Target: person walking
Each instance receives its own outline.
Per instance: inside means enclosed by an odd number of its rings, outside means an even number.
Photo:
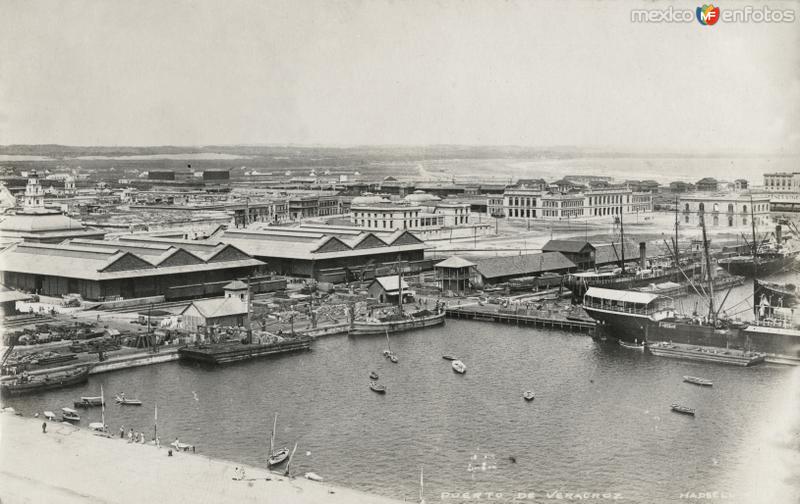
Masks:
[[[124,438],[125,429],[124,431],[124,426],[125,425],[121,426],[119,430],[119,434],[121,439],[125,439]]]
[[[47,425],[46,422],[47,421],[43,422],[42,427],[42,432],[46,434]]]

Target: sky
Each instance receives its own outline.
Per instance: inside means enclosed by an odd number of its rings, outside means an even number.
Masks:
[[[587,146],[636,151],[800,153],[800,22],[778,23],[633,23],[630,9],[697,8],[698,3],[639,2],[438,0],[242,1],[73,1],[1,0],[0,5],[0,144],[57,143],[71,145],[184,145],[237,144],[408,145],[443,144],[551,146]],[[772,9],[792,9],[800,19],[800,2],[767,2]],[[726,1],[722,8],[762,7],[765,3]]]

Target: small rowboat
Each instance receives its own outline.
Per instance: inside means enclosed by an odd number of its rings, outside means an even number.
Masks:
[[[126,398],[123,396],[117,395],[115,399],[115,402],[120,405],[129,405],[140,406],[142,405],[142,401],[135,399],[130,399]]]
[[[695,415],[695,409],[686,407],[678,404],[672,404],[671,406],[671,410],[677,413],[693,416]]]
[[[618,344],[624,348],[629,349],[641,351],[643,351],[645,347],[645,345],[628,342],[622,340],[618,340]]]
[[[65,407],[61,409],[62,413],[62,421],[76,422],[80,421],[80,417],[76,410],[69,408]]]
[[[398,363],[399,361],[395,354],[394,355],[393,353],[389,355],[389,358],[392,363]]]
[[[276,451],[269,457],[267,463],[269,467],[273,466],[278,465],[285,461],[289,457],[289,452],[288,448],[283,448],[277,451]]]
[[[52,421],[56,420],[56,414],[51,411],[44,411],[44,417],[48,420]]]
[[[372,371],[369,376],[371,380],[378,380],[379,378],[378,374],[376,372]]]
[[[313,481],[322,482],[323,478],[317,474],[312,472],[308,472],[304,474],[305,478]]]
[[[464,363],[462,361],[458,360],[453,360],[451,366],[452,368],[456,373],[463,374],[466,372],[466,367]]]
[[[713,386],[713,382],[709,380],[703,378],[691,376],[683,376],[685,382],[697,385],[704,386]]]
[[[170,446],[173,446],[176,450],[181,451],[187,451],[192,448],[192,445],[184,443],[182,443],[177,440],[170,443]]]
[[[533,391],[527,391],[523,394],[523,398],[527,401],[531,401],[534,400],[535,396]]]
[[[92,430],[100,432],[104,432],[105,428],[104,424],[101,422],[92,422],[88,425],[91,430]]]
[[[387,390],[385,386],[374,381],[371,381],[369,385],[370,389],[377,393],[384,394],[385,394]]]
[[[454,356],[447,354],[443,355],[442,358],[446,360],[451,361],[457,360],[458,359]]]

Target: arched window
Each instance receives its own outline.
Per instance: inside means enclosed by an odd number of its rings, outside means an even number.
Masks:
[[[684,209],[687,213],[690,209],[690,207],[689,203],[685,203],[685,209]]]
[[[747,205],[743,205],[742,209],[742,213],[747,213],[748,209],[747,210]]]
[[[728,206],[728,211],[729,213],[733,213],[734,211],[734,205],[731,203],[729,203]]]
[[[713,207],[713,211],[716,212],[718,212],[719,208],[719,204],[718,203],[714,203]]]

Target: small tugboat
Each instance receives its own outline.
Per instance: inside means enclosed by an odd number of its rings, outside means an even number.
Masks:
[[[143,402],[137,399],[132,399],[126,398],[124,393],[118,394],[115,398],[115,402],[120,405],[126,405],[141,406]]]
[[[379,378],[378,374],[374,371],[372,371],[369,376],[371,380],[378,380]]]
[[[458,359],[454,356],[447,354],[446,354],[441,357],[445,360],[452,361],[456,360]]]
[[[453,360],[451,366],[452,368],[456,373],[463,374],[466,372],[466,367],[464,363],[462,361],[458,360]]]
[[[534,392],[529,390],[530,391],[526,391],[523,395],[523,397],[526,401],[530,401],[534,400],[535,397]]]
[[[675,403],[671,405],[671,410],[677,413],[683,414],[685,415],[694,416],[695,414],[695,409],[680,405],[676,403]]]
[[[62,420],[66,422],[80,422],[80,417],[77,411],[71,408],[65,407],[61,409],[62,413]]]
[[[703,378],[691,376],[683,376],[684,381],[693,384],[703,386],[709,386],[707,387],[713,386],[713,382],[709,380]]]
[[[370,389],[375,392],[381,394],[385,394],[387,389],[384,385],[379,384],[375,381],[371,381],[369,385]]]

